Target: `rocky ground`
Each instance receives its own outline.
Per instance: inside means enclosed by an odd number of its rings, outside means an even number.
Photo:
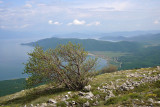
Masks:
[[[107,73],[100,75],[96,76],[90,83],[89,85],[85,87],[83,91],[70,91],[61,89],[60,94],[58,90],[54,93],[47,94],[41,95],[39,96],[37,95],[42,93],[42,91],[38,91],[36,94],[34,89],[31,95],[30,91],[28,95],[26,90],[15,94],[3,97],[0,98],[0,105],[2,106],[35,107],[82,107],[99,106],[101,107],[106,106],[125,107],[123,106],[138,107],[156,107],[160,106],[160,67],[158,66],[154,68],[145,68],[130,70],[119,71],[112,73]],[[33,94],[38,96],[37,98],[32,98]],[[48,93],[49,91],[53,89],[48,89]],[[28,100],[31,99],[33,100]]]

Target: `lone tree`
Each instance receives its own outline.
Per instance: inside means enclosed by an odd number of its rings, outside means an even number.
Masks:
[[[24,73],[28,74],[29,76],[29,78],[27,80],[27,85],[31,86],[36,85],[40,83],[49,82],[55,82],[61,84],[63,84],[68,88],[72,90],[79,90],[83,88],[84,88],[85,85],[87,85],[90,79],[93,75],[93,71],[95,70],[95,66],[97,61],[97,58],[88,58],[88,54],[81,46],[81,45],[72,44],[70,41],[68,44],[64,45],[60,45],[58,46],[54,49],[49,49],[45,51],[40,47],[39,46],[35,47],[35,48],[32,53],[28,53],[29,57],[30,56],[28,61],[25,65],[25,68]]]

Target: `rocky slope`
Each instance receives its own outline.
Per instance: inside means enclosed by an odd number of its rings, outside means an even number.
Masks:
[[[56,87],[52,87],[49,85],[45,85],[37,87],[33,89],[28,90],[24,90],[20,92],[0,98],[0,106],[15,107],[15,106],[22,107],[67,107],[65,106],[72,107],[82,107],[97,106],[101,107],[106,106],[113,106],[117,107],[117,106],[121,107],[126,106],[136,107],[143,106],[143,107],[160,106],[160,66],[153,68],[147,68],[135,69],[131,70],[119,71],[112,73],[107,73],[99,75],[92,79],[89,85],[85,87],[83,91],[70,91],[60,86]]]

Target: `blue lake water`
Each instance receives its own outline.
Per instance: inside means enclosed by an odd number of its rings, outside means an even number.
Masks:
[[[32,40],[25,40],[19,39],[21,40],[0,40],[0,80],[6,80],[10,79],[23,78],[28,76],[23,74],[22,73],[24,69],[24,67],[23,63],[25,63],[27,61],[28,57],[27,53],[32,51],[33,49],[33,47],[23,45],[19,45],[22,43],[33,42],[33,38]],[[108,65],[107,64],[106,60],[99,58],[99,63],[97,68],[99,69],[103,67],[104,66]]]

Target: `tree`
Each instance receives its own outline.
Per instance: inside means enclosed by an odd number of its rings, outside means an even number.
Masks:
[[[84,48],[81,47],[81,45],[72,44],[70,41],[68,44],[64,45],[59,45],[54,49],[49,49],[45,51],[40,47],[38,46],[36,46],[32,53],[28,53],[29,57],[30,56],[28,61],[25,65],[25,68],[24,73],[28,74],[29,76],[29,78],[27,80],[27,85],[31,86],[36,85],[40,83],[48,82],[52,82],[53,81],[60,84],[65,84],[65,86],[72,90],[79,90],[83,88],[84,88],[85,85],[87,85],[90,79],[93,75],[93,70],[94,72],[97,61],[97,58],[89,58],[88,56],[88,52],[85,51]]]

